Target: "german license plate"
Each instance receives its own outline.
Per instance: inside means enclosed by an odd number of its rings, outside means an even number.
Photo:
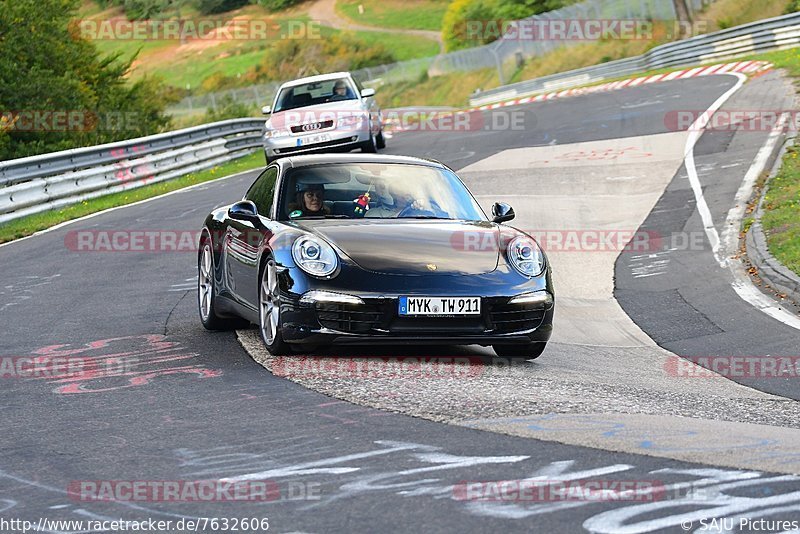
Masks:
[[[461,316],[480,315],[480,311],[481,297],[421,297],[403,296],[399,298],[399,316]]]
[[[315,144],[330,141],[330,134],[326,133],[313,135],[297,138],[297,146],[301,146]]]

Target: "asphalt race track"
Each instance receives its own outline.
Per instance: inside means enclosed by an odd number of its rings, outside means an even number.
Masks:
[[[554,339],[536,362],[495,363],[483,347],[419,348],[405,351],[333,350],[319,354],[330,357],[470,355],[486,362],[468,377],[363,379],[358,377],[276,376],[264,369],[276,363],[255,340],[255,329],[211,334],[201,327],[196,308],[196,253],[190,243],[177,252],[77,251],[77,232],[158,231],[184,236],[196,232],[210,209],[239,199],[256,174],[251,172],[102,214],[0,248],[4,278],[0,294],[3,329],[0,356],[81,356],[97,369],[71,378],[5,379],[0,393],[5,415],[0,421],[0,512],[21,519],[114,519],[269,518],[270,532],[462,532],[505,531],[629,533],[701,531],[700,519],[722,517],[800,521],[800,382],[796,379],[747,379],[741,384],[719,377],[689,377],[674,373],[680,356],[798,355],[799,332],[742,299],[702,238],[698,247],[667,247],[668,251],[551,249],[558,301]],[[735,76],[723,75],[666,82],[498,110],[521,120],[522,129],[492,128],[492,113],[473,131],[401,132],[389,139],[386,152],[436,158],[457,169],[484,206],[501,199],[516,207],[516,227],[557,233],[645,230],[663,237],[705,235],[686,170],[688,132],[674,127],[668,118],[680,110],[705,110],[738,83]],[[94,502],[82,500],[68,491],[84,480],[225,480],[270,480],[277,498],[258,502]],[[718,132],[705,133],[691,148],[704,196],[720,235],[741,183],[770,132]],[[460,491],[468,481],[555,480],[652,481],[664,491],[656,498],[644,492],[629,500],[479,500]],[[774,72],[746,82],[722,104],[722,109],[790,109],[791,88]],[[43,532],[75,531],[44,525]]]

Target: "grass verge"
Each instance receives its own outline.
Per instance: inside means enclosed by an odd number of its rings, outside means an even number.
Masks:
[[[88,200],[59,209],[26,216],[0,225],[0,244],[24,237],[66,221],[74,219],[114,207],[122,206],[232,174],[264,166],[264,154],[259,150],[252,154],[206,170],[186,175],[176,179],[141,187]]]
[[[769,250],[774,257],[793,272],[800,274],[800,146],[789,147],[783,158],[779,172],[770,180],[763,204],[762,226],[765,232]],[[767,54],[759,57],[771,62],[778,68],[784,68],[794,78],[796,89],[800,83],[800,49],[791,49]]]
[[[438,0],[341,0],[336,3],[336,12],[357,23],[372,26],[403,29],[415,29],[440,31],[443,17],[448,5],[448,1]],[[359,14],[359,5],[363,6],[364,14]]]

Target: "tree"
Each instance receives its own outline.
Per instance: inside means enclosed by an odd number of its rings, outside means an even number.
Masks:
[[[161,82],[149,78],[131,85],[125,77],[132,60],[122,61],[119,56],[101,57],[92,43],[81,36],[76,24],[69,22],[75,17],[78,0],[0,0],[0,111],[5,120],[0,137],[0,160],[124,139],[154,133],[168,126],[170,120],[164,113],[166,102]],[[59,119],[64,114],[81,119],[66,124]]]

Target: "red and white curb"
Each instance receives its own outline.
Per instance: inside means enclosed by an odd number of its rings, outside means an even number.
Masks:
[[[575,88],[541,94],[522,97],[497,103],[484,105],[456,111],[446,111],[432,112],[426,116],[430,117],[475,112],[545,101],[554,99],[609,91],[642,85],[680,79],[737,72],[745,74],[753,74],[770,69],[774,65],[764,61],[744,61],[691,68],[653,75],[626,79],[589,87]],[[384,123],[393,132],[418,129],[414,126],[403,125],[399,119],[391,118]],[[386,110],[390,116],[393,110]]]
[[[473,111],[495,109],[501,107],[524,104],[532,102],[536,102],[558,98],[612,90],[665,81],[733,72],[751,74],[771,68],[773,64],[762,61],[745,61],[743,62],[727,63],[681,70],[649,76],[625,79],[595,86],[580,88],[576,88],[525,97],[493,104],[470,108],[464,111],[469,112]]]

